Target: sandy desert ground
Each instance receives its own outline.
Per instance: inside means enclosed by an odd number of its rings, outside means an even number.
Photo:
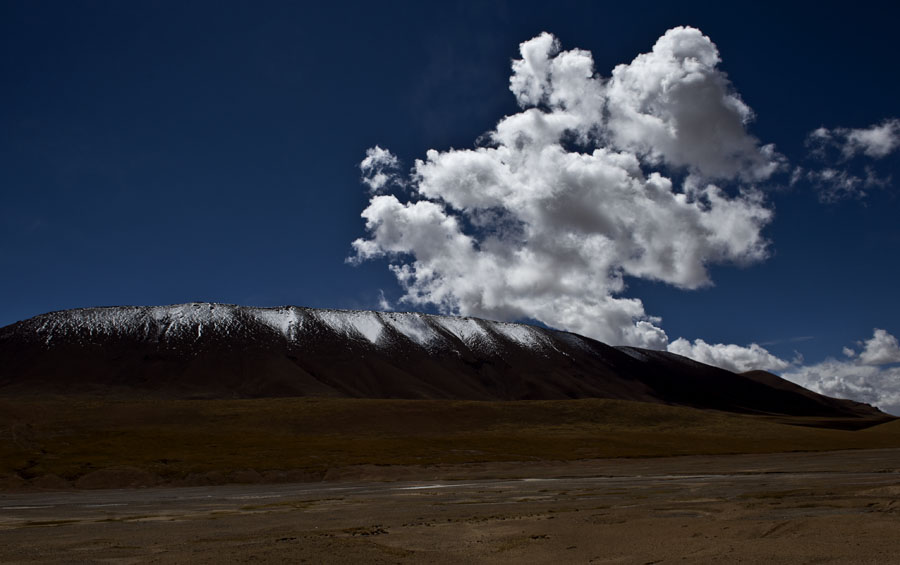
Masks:
[[[896,563],[900,548],[900,448],[807,453],[699,456],[526,463],[492,463],[425,467],[360,467],[343,479],[313,483],[51,492],[11,492],[0,495],[0,563],[220,563],[224,562],[325,563],[761,563]]]

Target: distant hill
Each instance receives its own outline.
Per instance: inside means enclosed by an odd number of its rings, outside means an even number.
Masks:
[[[889,418],[869,405],[821,396],[766,372],[737,374],[665,352],[628,347],[613,347],[579,335],[527,325],[450,316],[315,309],[296,307],[258,308],[206,303],[192,303],[172,306],[88,308],[49,313],[0,328],[0,395],[90,394],[108,396],[148,396],[168,398],[246,398],[304,396],[359,398],[494,400],[601,398],[631,400],[739,412],[834,418]]]

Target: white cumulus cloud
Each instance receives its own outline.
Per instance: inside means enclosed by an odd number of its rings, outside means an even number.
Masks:
[[[688,357],[700,362],[716,366],[735,372],[743,372],[753,370],[781,371],[790,367],[790,363],[777,357],[761,346],[754,343],[747,347],[730,344],[710,344],[701,339],[696,339],[693,343],[683,338],[679,338],[668,345],[668,351],[674,353]]]
[[[864,342],[864,349],[859,355],[859,361],[867,365],[880,365],[894,363],[900,363],[900,346],[896,337],[890,334],[886,330],[880,329],[875,329],[872,338]]]
[[[528,318],[612,343],[663,349],[669,344],[660,319],[646,313],[641,300],[624,296],[627,276],[656,280],[691,290],[711,283],[707,266],[716,263],[751,263],[767,257],[767,243],[761,231],[773,216],[753,182],[766,179],[783,161],[771,146],[763,146],[745,130],[753,115],[720,69],[716,45],[694,28],[674,28],[662,36],[651,51],[615,68],[608,79],[595,72],[591,53],[577,49],[562,51],[558,40],[547,32],[521,44],[519,58],[513,62],[510,88],[522,110],[504,118],[485,137],[487,144],[469,149],[431,150],[413,166],[407,200],[392,194],[374,194],[363,214],[368,235],[353,242],[353,262],[386,257],[405,292],[401,300],[416,305],[436,304],[442,312],[510,320]],[[391,179],[388,168],[396,166],[396,157],[379,147],[371,148],[361,166],[372,192],[381,191]]]
[[[616,66],[608,85],[609,133],[617,146],[634,151],[651,160],[687,167],[693,171],[712,178],[733,178],[737,176],[750,180],[767,179],[783,162],[772,145],[760,147],[758,140],[747,133],[746,126],[753,118],[753,113],[734,90],[727,77],[717,66],[721,61],[717,47],[697,29],[679,27],[668,31],[658,40],[650,53],[641,54],[630,63]]]

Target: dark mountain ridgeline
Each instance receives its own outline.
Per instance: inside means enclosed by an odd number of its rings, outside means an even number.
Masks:
[[[88,394],[174,398],[239,398],[298,396],[373,398],[503,400],[590,398],[624,399],[738,412],[820,417],[872,418],[886,415],[865,404],[821,396],[764,371],[737,374],[666,352],[611,346],[575,334],[519,324],[425,314],[324,310],[290,307],[264,309],[217,304],[197,303],[173,306],[77,309],[41,315],[0,329],[0,395]]]

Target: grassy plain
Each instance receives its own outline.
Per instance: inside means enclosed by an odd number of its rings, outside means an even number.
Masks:
[[[0,487],[102,487],[318,480],[353,466],[427,466],[519,461],[563,461],[616,457],[651,457],[900,447],[900,421],[890,421],[855,431],[840,429],[846,422],[754,415],[741,415],[645,403],[597,399],[581,400],[500,402],[291,398],[238,400],[97,399],[88,397],[0,398]]]

